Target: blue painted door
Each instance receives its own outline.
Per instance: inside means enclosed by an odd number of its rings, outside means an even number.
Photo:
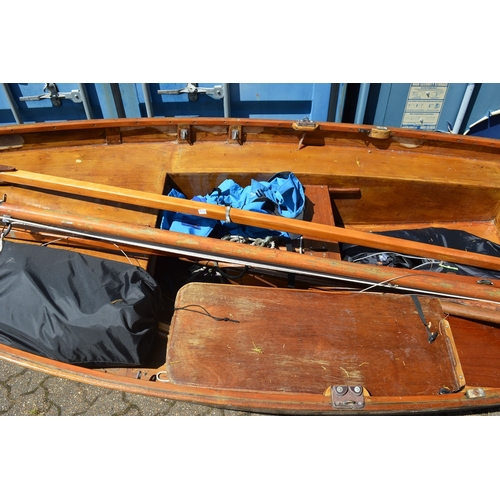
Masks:
[[[88,118],[84,104],[86,97],[85,90],[80,89],[79,84],[73,83],[50,84],[40,83],[11,83],[0,86],[0,123],[4,124],[13,123],[28,123],[67,120],[79,120]],[[99,115],[98,108],[94,106],[94,112]]]
[[[148,84],[119,84],[120,92],[126,117],[161,116],[185,116],[257,118],[282,119],[301,119],[305,117],[317,121],[326,121],[330,104],[330,96],[331,84],[308,83],[304,84],[267,84],[255,83],[251,84],[239,83],[226,84],[220,83],[199,83],[195,84],[179,83],[152,83]]]
[[[147,84],[133,83],[89,83],[85,84],[69,83],[56,83],[57,95],[42,83],[11,83],[0,86],[0,124],[74,120],[98,118],[185,116],[259,118],[296,120],[306,117],[315,121],[327,121],[330,108],[331,83],[274,83],[270,84],[252,83],[199,83],[195,84],[179,83],[151,83]],[[52,98],[59,96],[58,102]]]

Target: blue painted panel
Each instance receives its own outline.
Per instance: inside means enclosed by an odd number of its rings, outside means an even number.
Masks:
[[[313,94],[311,99],[312,105],[310,117],[313,121],[327,121],[329,111],[332,86],[331,84],[317,84],[313,84]]]
[[[273,83],[269,84],[255,83],[239,83],[239,89],[240,99],[243,101],[290,101],[292,96],[294,100],[311,101],[313,94],[313,84],[289,83]]]
[[[491,138],[500,139],[500,110],[489,114],[487,116],[471,125],[471,126],[466,132],[467,134],[475,136],[483,137],[487,137]]]
[[[205,94],[199,93],[196,101],[190,101],[187,93],[183,93],[176,95],[164,95],[158,94],[158,90],[176,90],[185,88],[188,83],[154,83],[148,85],[151,97],[153,112],[154,116],[168,116],[179,117],[184,116],[188,117],[192,116],[211,117],[224,117],[223,100],[214,99]],[[206,83],[198,83],[198,87],[203,88],[212,88],[216,85],[222,85],[222,83]],[[147,116],[146,110],[142,108],[142,116]],[[144,97],[141,89],[142,102],[144,103]],[[140,84],[135,85],[140,87]]]
[[[61,99],[61,106],[54,106],[50,99],[45,99],[29,101],[21,101],[20,97],[38,96],[49,93],[44,90],[44,83],[11,83],[6,84],[18,113],[19,118],[22,123],[28,123],[54,121],[79,120],[86,119],[87,115],[83,104],[83,100],[79,102],[74,102],[70,99]],[[0,90],[0,124],[16,123],[11,104],[4,90]],[[90,112],[94,118],[103,118],[98,103],[94,84],[86,84],[85,87],[89,100]],[[81,90],[79,84],[75,83],[57,83],[58,91],[62,93],[69,92],[76,90]]]
[[[118,113],[115,101],[113,95],[111,84],[107,83],[100,83],[98,84],[94,84],[96,95],[98,101],[102,116],[102,118],[107,119],[111,119],[118,118]]]
[[[68,99],[61,99],[61,106],[54,106],[50,99],[44,99],[37,101],[20,101],[19,97],[26,97],[35,96],[47,93],[44,89],[44,83],[14,83],[8,84],[19,111],[20,115],[24,123],[53,121],[86,119],[85,111],[82,103],[76,103]],[[74,90],[78,90],[78,85],[74,83],[61,83],[57,85],[59,92],[70,92]]]
[[[492,83],[481,84],[476,84],[471,99],[471,103],[465,116],[463,129],[466,131],[470,128],[470,134],[491,134],[493,135],[483,135],[489,137],[498,137],[498,132],[493,132],[493,127],[497,128],[498,116],[495,112],[500,110],[500,84]],[[486,122],[481,126],[472,127],[474,124],[480,120]]]
[[[327,121],[330,100],[331,84],[318,84],[310,83],[292,84],[288,83],[284,84],[277,83],[269,84],[240,84],[230,84],[231,98],[231,115],[235,117],[261,118],[268,119],[286,119],[295,120],[307,117],[312,120],[321,121]]]
[[[399,83],[388,83],[386,84],[371,84],[370,93],[365,122],[380,126],[401,127],[448,132],[452,129],[456,119],[467,87],[467,83],[435,84],[439,90],[435,92],[431,89],[430,96],[426,102],[425,93],[420,100],[414,96],[410,95],[411,84]],[[405,115],[405,111],[414,111],[415,123]],[[435,110],[427,109],[430,105],[435,105]],[[422,117],[423,123],[418,122],[417,117]],[[434,84],[415,84],[425,86]],[[425,118],[426,115],[430,117],[428,122]],[[415,107],[411,108],[410,100]]]
[[[141,111],[139,104],[139,97],[136,84],[126,83],[128,84],[119,84],[119,87],[122,100],[126,117],[133,118],[137,118],[142,116]]]
[[[17,123],[14,115],[11,110],[10,101],[3,88],[0,88],[0,125],[5,124],[13,124]]]
[[[91,116],[97,118],[148,117],[147,100],[151,107],[152,116],[197,117],[224,117],[224,100],[214,98],[200,92],[196,101],[191,101],[186,92],[175,95],[159,95],[158,90],[172,90],[185,88],[187,83],[147,83],[149,97],[144,95],[143,84],[137,83],[89,83],[85,85],[89,100]],[[233,83],[228,85],[229,93],[225,98],[229,103],[230,116],[245,118],[288,119],[294,120],[306,117],[316,121],[327,121],[330,102],[331,83],[274,83],[270,84],[248,83]],[[24,123],[44,121],[80,120],[87,118],[83,104],[63,99],[61,106],[54,106],[49,99],[37,101],[19,101],[19,97],[43,94],[44,83],[13,83],[9,87],[18,106],[21,119]],[[8,100],[2,91],[0,95],[0,123],[16,123]],[[78,89],[78,84],[61,83],[57,86],[60,92],[68,92]],[[198,83],[199,87],[212,88],[223,83],[204,82]]]
[[[305,117],[318,121],[327,121],[331,88],[331,84],[254,84],[234,83],[229,85],[229,98],[230,116],[244,118],[295,119],[301,119]],[[150,83],[148,86],[153,116],[224,117],[224,101],[220,99],[215,99],[203,93],[199,93],[197,101],[190,101],[187,92],[176,95],[157,94],[159,90],[174,90],[186,88],[187,83]],[[127,117],[147,116],[146,97],[141,84],[120,84],[120,91]],[[210,88],[223,83],[198,83],[198,87]],[[228,99],[228,95],[223,98]]]
[[[331,120],[337,123],[341,123],[344,111],[347,89],[347,83],[339,83],[338,86],[337,98],[335,103],[330,102],[330,107],[334,113],[332,113]]]
[[[447,133],[452,131],[457,119],[459,112],[467,87],[467,83],[451,83],[448,88],[447,95],[446,95],[441,116],[436,130]]]
[[[397,84],[390,83],[386,84],[371,84],[370,91],[365,118],[365,123],[381,126],[396,127],[400,126],[405,104],[408,94],[409,84]]]

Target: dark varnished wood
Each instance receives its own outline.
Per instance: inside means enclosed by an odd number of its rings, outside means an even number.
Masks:
[[[308,291],[194,283],[186,286],[179,292],[172,321],[167,352],[167,370],[171,381],[180,385],[196,385],[214,388],[316,393],[322,393],[330,385],[362,385],[374,396],[437,395],[444,386],[456,392],[461,386],[454,369],[454,361],[443,334],[430,344],[424,327],[411,298],[407,296],[360,294],[326,294]],[[438,299],[421,298],[425,318],[436,332],[444,316]],[[219,318],[228,318],[235,321],[217,321],[206,313]]]
[[[462,366],[466,375],[467,384],[480,387],[500,387],[500,330],[497,325],[483,321],[471,321],[463,318],[451,317],[450,323],[454,336],[458,354],[460,358]]]

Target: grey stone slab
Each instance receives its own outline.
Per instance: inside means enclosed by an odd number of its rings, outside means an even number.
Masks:
[[[25,369],[21,372],[10,377],[7,382],[10,387],[10,394],[13,399],[17,399],[35,392],[39,389],[41,385],[49,376],[40,372]]]
[[[176,402],[166,399],[149,397],[138,394],[124,393],[124,398],[129,405],[129,414],[137,414],[143,416],[156,416],[169,415],[172,408]]]
[[[42,387],[38,387],[34,390],[20,395],[13,400],[13,403],[4,415],[9,416],[38,416],[47,414],[50,408],[50,404],[47,400],[45,391]]]
[[[21,374],[26,368],[23,367],[14,363],[8,362],[4,360],[0,360],[0,381],[6,381],[12,376]]]
[[[8,387],[7,387],[2,383],[0,383],[0,415],[4,414],[10,409],[13,404],[9,396],[10,391]]]

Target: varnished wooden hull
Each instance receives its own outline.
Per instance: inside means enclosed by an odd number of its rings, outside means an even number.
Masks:
[[[334,410],[330,395],[309,393],[277,392],[234,390],[224,390],[192,386],[181,386],[165,382],[150,381],[146,377],[139,379],[135,377],[139,370],[133,374],[125,375],[66,365],[58,362],[2,346],[0,357],[24,367],[40,371],[50,375],[115,390],[168,399],[190,402],[231,409],[277,414],[306,415],[318,415],[409,414],[431,414],[465,412],[496,411],[500,406],[500,388],[471,385],[456,393],[427,396],[416,395],[403,397],[397,396],[365,396],[365,407],[361,410]],[[480,380],[482,376],[493,368],[487,362],[476,368],[474,360],[468,360],[471,364],[474,377]],[[467,397],[467,390],[477,391],[481,387],[481,397],[473,398]],[[149,375],[156,370],[145,370]]]
[[[322,123],[315,129],[286,122],[227,119],[164,119],[89,121],[4,127],[0,129],[0,163],[21,170],[160,195],[174,186],[188,197],[209,192],[227,177],[245,185],[251,178],[264,179],[279,171],[293,171],[314,200],[313,221],[363,232],[419,228],[430,226],[464,230],[497,243],[500,202],[499,141],[397,129],[380,131],[356,125]],[[307,289],[308,274],[327,279],[342,275],[347,287],[355,278],[357,289],[384,281],[398,286],[383,292],[420,292],[439,298],[488,301],[488,310],[481,308],[482,301],[467,303],[472,313],[455,308],[448,317],[443,300],[444,319],[449,321],[455,348],[451,360],[463,370],[464,383],[452,387],[450,393],[439,393],[437,386],[427,391],[423,373],[410,379],[401,366],[391,377],[402,381],[393,391],[386,372],[392,364],[377,363],[377,352],[384,349],[381,345],[370,346],[370,361],[359,360],[361,377],[354,379],[345,361],[362,352],[354,345],[344,348],[343,358],[329,357],[332,339],[315,353],[327,355],[315,376],[300,360],[299,338],[285,364],[276,351],[272,363],[257,373],[255,383],[245,383],[255,373],[244,360],[239,379],[204,378],[190,369],[181,376],[168,370],[187,362],[189,349],[178,359],[167,357],[167,337],[159,335],[156,356],[151,365],[134,369],[91,370],[46,359],[1,345],[0,357],[57,376],[119,390],[230,408],[277,413],[307,414],[426,413],[477,410],[500,405],[500,334],[496,318],[500,289],[495,281],[481,285],[476,278],[433,275],[417,271],[404,273],[373,267],[343,263],[336,243],[312,238],[302,254],[288,256],[279,250],[249,249],[227,250],[235,245],[209,241],[200,253],[191,258],[210,260],[210,254],[238,265],[251,261],[258,279],[259,270],[277,272],[286,277],[287,266],[300,273]],[[7,182],[1,187],[6,196],[2,217],[18,206],[21,213],[44,218],[47,211],[53,214],[52,224],[61,225],[56,219],[72,218],[87,232],[91,224],[103,223],[100,234],[113,228],[123,231],[119,245],[128,254],[126,258],[114,243],[72,236],[56,245],[123,261],[132,258],[155,274],[154,256],[201,247],[199,241],[171,235],[167,245],[157,228],[159,210],[75,193],[68,194]],[[364,388],[363,407],[334,408],[330,387],[351,386],[354,382]],[[60,235],[14,227],[8,237],[29,243],[51,241]],[[255,303],[278,282],[264,276],[259,282],[262,288],[228,285],[233,290],[256,290]],[[257,337],[243,354],[264,360],[270,348],[264,348],[265,337]],[[376,310],[357,311],[357,318],[366,325],[353,331],[368,340],[368,324],[376,319]],[[227,372],[226,357],[219,358],[207,347],[203,348],[213,361],[206,370]],[[275,290],[276,299],[285,312],[293,306],[288,290]],[[311,306],[311,325],[325,321],[323,309]],[[283,382],[294,374],[300,378],[299,385]],[[264,325],[276,320],[261,313]],[[226,355],[232,350],[231,342],[226,342]],[[152,240],[157,243],[149,247],[140,244]],[[294,340],[288,336],[283,348]],[[206,342],[217,337],[216,330]]]

